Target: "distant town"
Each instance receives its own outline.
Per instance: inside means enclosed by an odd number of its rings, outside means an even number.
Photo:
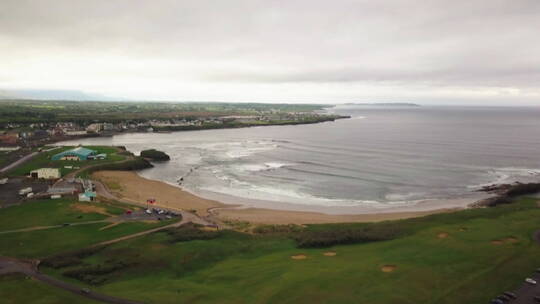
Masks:
[[[115,102],[52,101],[48,100],[0,100],[0,165],[6,165],[23,157],[39,147],[59,141],[88,137],[108,136],[130,132],[164,132],[260,126],[306,124],[324,122],[347,117],[343,116],[325,114],[324,105],[263,104],[241,103],[219,103],[215,102],[199,103]]]

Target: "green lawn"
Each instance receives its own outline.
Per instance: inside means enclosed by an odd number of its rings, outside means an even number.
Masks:
[[[9,275],[0,276],[0,297],[2,303],[7,304],[18,304],[22,303],[43,304],[74,303],[88,304],[93,303],[100,303],[71,293],[32,279],[28,278],[23,275],[17,274],[11,274]]]
[[[104,241],[135,233],[157,227],[166,224],[167,222],[152,223],[136,222],[128,222],[103,230],[99,230],[111,223],[99,223],[93,224],[63,227],[29,232],[19,232],[0,235],[0,255],[7,256],[29,258],[39,258],[59,253],[83,248]]]
[[[118,154],[118,148],[106,146],[84,146],[87,148],[94,150],[99,154],[103,153],[107,154],[107,158],[103,160],[73,161],[55,161],[51,160],[52,156],[61,152],[75,148],[73,147],[61,147],[52,151],[44,152],[36,156],[31,160],[14,169],[9,172],[9,176],[23,176],[29,174],[30,171],[37,169],[46,167],[55,168],[59,168],[63,176],[76,170],[75,168],[70,169],[64,168],[67,166],[77,167],[81,168],[87,166],[97,164],[101,164],[119,161],[125,159],[125,156]]]
[[[127,222],[102,230],[100,229],[110,224],[109,222],[61,227],[41,230],[0,234],[0,255],[6,256],[30,258],[39,258],[62,252],[83,248],[100,242],[135,233],[171,223],[169,221],[161,222]],[[79,202],[66,198],[55,200],[43,200],[25,203],[21,205],[0,209],[0,231],[14,230],[39,226],[52,226],[67,223],[72,223],[102,220],[109,216],[106,214],[115,215],[123,213],[123,209],[115,204],[95,202],[91,203]],[[81,211],[80,207],[84,208],[85,212]],[[107,213],[105,214],[97,213],[98,211]]]
[[[81,206],[96,207],[105,212],[113,215],[121,214],[124,210],[108,204],[84,202],[78,202],[70,198],[54,199],[49,199],[29,201],[18,206],[14,206],[0,209],[0,231],[11,230],[39,226],[46,226],[57,225],[65,223],[71,223],[92,221],[104,219],[108,217],[106,214],[94,213],[83,213],[74,206]]]
[[[501,292],[518,286],[524,278],[540,265],[540,245],[534,242],[531,237],[534,231],[540,229],[540,210],[535,199],[521,199],[514,204],[485,209],[476,209],[406,220],[369,224],[375,226],[392,225],[404,231],[398,238],[387,241],[334,246],[330,248],[299,249],[294,241],[286,235],[249,235],[231,231],[223,232],[218,238],[174,243],[169,235],[162,232],[116,244],[83,259],[81,264],[59,269],[44,269],[52,274],[85,286],[83,282],[62,275],[65,271],[99,269],[121,262],[126,265],[106,274],[92,274],[103,283],[90,287],[107,294],[140,300],[150,303],[394,303],[484,303]],[[310,225],[307,230],[356,229],[367,224]],[[392,272],[381,272],[383,265],[392,265],[396,267]],[[295,260],[290,256],[304,254],[307,259]],[[336,256],[324,256],[327,251],[336,252]]]

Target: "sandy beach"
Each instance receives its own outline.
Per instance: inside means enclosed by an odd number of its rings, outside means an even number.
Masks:
[[[111,193],[118,197],[141,204],[145,204],[147,200],[151,198],[156,200],[155,205],[168,208],[188,210],[196,210],[198,214],[204,216],[208,215],[208,209],[227,206],[216,201],[204,199],[165,183],[144,178],[134,172],[124,171],[100,171],[93,174],[92,177],[104,183],[108,188]]]
[[[369,222],[410,218],[438,213],[454,211],[458,208],[449,208],[426,211],[372,213],[368,214],[349,214],[339,215],[310,212],[279,210],[256,208],[242,208],[236,205],[229,205],[199,197],[181,189],[163,182],[146,179],[134,172],[126,171],[101,171],[93,174],[92,177],[104,183],[114,195],[126,200],[144,204],[148,198],[156,199],[156,206],[187,210],[196,210],[199,215],[205,216],[210,214],[222,220],[229,220],[246,221],[259,224],[298,224],[352,222]]]

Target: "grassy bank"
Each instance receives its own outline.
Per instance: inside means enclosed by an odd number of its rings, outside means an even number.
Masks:
[[[310,225],[301,232],[275,229],[263,234],[247,234],[233,231],[198,233],[192,230],[180,231],[164,231],[113,245],[83,258],[77,265],[55,269],[44,269],[49,273],[108,294],[142,300],[151,303],[391,303],[482,303],[501,292],[515,287],[532,271],[540,265],[540,246],[531,239],[532,233],[540,228],[538,220],[540,213],[536,199],[521,199],[512,204],[429,216],[423,218],[367,224]],[[342,244],[338,242],[319,248],[299,248],[301,235],[334,232],[337,237],[355,231],[370,231],[375,235],[382,233],[385,237],[388,230],[395,231],[386,241],[358,239]],[[75,279],[81,274],[91,274],[91,280]]]

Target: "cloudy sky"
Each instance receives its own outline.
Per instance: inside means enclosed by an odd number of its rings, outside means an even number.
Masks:
[[[142,1],[132,0],[52,0],[46,1],[0,0],[0,89],[77,90],[119,98],[165,100],[306,102],[410,102],[448,104],[540,104],[540,0],[475,0],[459,1],[437,0],[335,1],[311,0],[245,0]]]

